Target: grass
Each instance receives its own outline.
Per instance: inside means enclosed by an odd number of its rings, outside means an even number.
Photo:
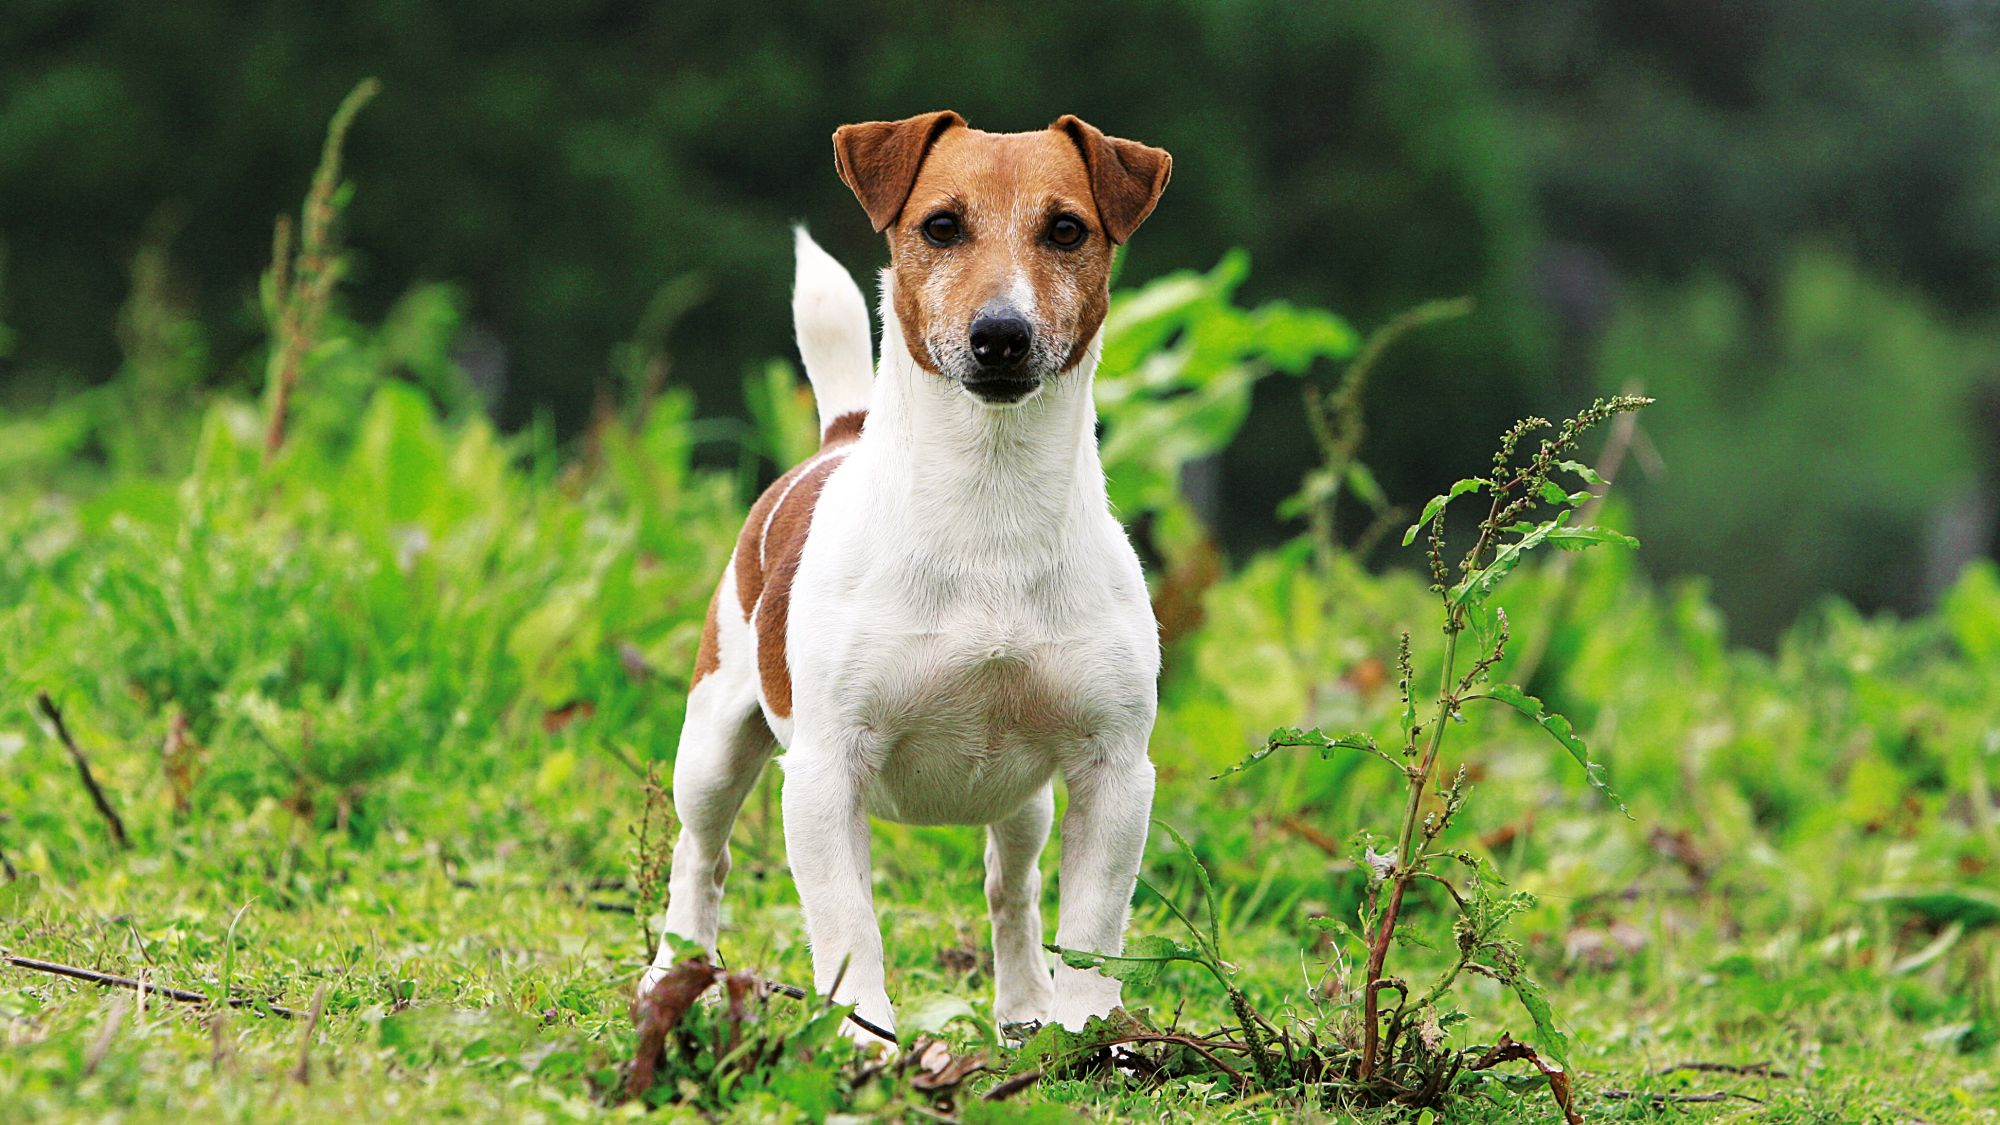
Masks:
[[[296,350],[283,442],[269,443],[269,412],[199,372],[204,349],[166,308],[136,310],[155,329],[114,386],[0,426],[0,945],[8,952],[321,1016],[186,1004],[0,965],[0,1106],[7,1120],[546,1120],[644,1114],[754,1121],[887,1120],[1557,1120],[1547,1087],[1531,1070],[1500,1067],[1441,1110],[1350,1109],[1336,1086],[1261,1095],[1187,1048],[1147,1045],[1152,1078],[1112,1069],[1100,1051],[1049,1058],[992,1042],[979,832],[877,825],[876,893],[902,1026],[990,1064],[953,1086],[919,1047],[887,1070],[851,1058],[808,1001],[753,1001],[735,1032],[778,1056],[730,1066],[728,1008],[698,1008],[672,1040],[665,1081],[638,1101],[621,1095],[638,1038],[627,1008],[658,917],[656,849],[640,855],[648,767],[669,760],[703,607],[754,484],[811,432],[809,405],[782,363],[748,381],[759,427],[741,434],[698,420],[684,391],[633,378],[574,455],[540,431],[497,436],[449,359],[459,314],[451,291],[419,287],[379,326],[314,309],[313,346]],[[1534,657],[1495,668],[1571,718],[1633,812],[1624,819],[1541,730],[1498,708],[1466,709],[1438,768],[1473,787],[1450,839],[1534,899],[1512,923],[1524,967],[1545,986],[1590,1120],[2000,1121],[2000,809],[2000,570],[1976,566],[1929,618],[1869,621],[1834,603],[1808,614],[1772,655],[1736,650],[1698,583],[1657,586],[1621,551],[1519,568],[1496,600]],[[1276,758],[1216,781],[1279,726],[1347,731],[1401,744],[1397,637],[1411,632],[1418,681],[1435,682],[1446,647],[1426,577],[1365,571],[1333,535],[1343,488],[1378,532],[1392,506],[1352,462],[1348,423],[1323,417],[1330,463],[1300,494],[1314,534],[1227,567],[1172,485],[1182,464],[1233,439],[1255,384],[1354,358],[1361,341],[1331,313],[1234,301],[1248,264],[1236,257],[1117,296],[1100,391],[1114,498],[1153,556],[1170,639],[1153,755],[1161,770],[1156,815],[1190,844],[1156,831],[1131,929],[1135,942],[1178,940],[1177,912],[1214,917],[1231,984],[1279,1027],[1347,1041],[1361,1026],[1348,986],[1363,973],[1338,931],[1361,926],[1371,849],[1405,803],[1405,781],[1360,755]],[[740,822],[721,945],[732,966],[796,984],[811,978],[768,776]],[[1127,1003],[1157,1026],[1203,1036],[1240,1018],[1206,970],[1178,963],[1127,984]],[[1408,885],[1391,968],[1414,979],[1455,960],[1450,903],[1421,879]],[[1495,981],[1467,977],[1455,990],[1465,1020],[1429,1031],[1453,1051],[1533,1036],[1531,1018]],[[35,699],[48,693],[130,837],[121,847]],[[326,177],[315,267],[337,277],[339,187]],[[618,352],[629,372],[661,371],[659,332]],[[1596,521],[1630,522],[1614,501]]]

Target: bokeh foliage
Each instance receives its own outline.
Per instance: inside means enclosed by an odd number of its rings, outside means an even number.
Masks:
[[[1477,313],[1399,347],[1370,388],[1367,461],[1395,495],[1424,495],[1475,469],[1462,437],[1650,379],[1609,325],[1685,309],[1719,284],[1733,291],[1732,341],[1710,369],[1692,371],[1701,397],[1785,398],[1788,293],[1798,260],[1812,256],[1891,302],[1931,309],[1917,337],[1859,323],[1870,365],[1908,346],[1925,355],[1967,355],[2000,294],[2000,60],[1990,2],[1560,0],[1549,4],[1212,2],[958,5],[947,14],[893,0],[758,5],[589,3],[423,7],[385,0],[244,10],[217,0],[156,6],[21,0],[0,27],[0,407],[40,406],[108,380],[144,346],[209,357],[176,375],[190,393],[251,386],[262,367],[254,287],[273,215],[289,209],[328,110],[361,75],[380,75],[385,91],[353,145],[353,308],[372,323],[425,283],[428,315],[455,315],[471,391],[509,433],[545,415],[564,440],[580,432],[603,386],[626,379],[617,349],[669,294],[672,376],[710,417],[748,415],[738,386],[783,340],[787,222],[803,217],[843,261],[880,261],[881,250],[829,168],[832,125],[952,105],[986,128],[1032,128],[1070,110],[1178,155],[1175,184],[1123,265],[1132,282],[1209,264],[1242,246],[1256,265],[1244,295],[1340,309],[1365,329],[1426,299],[1474,295]],[[1826,502],[1799,506],[1803,540],[1859,542],[1770,572],[1731,558],[1722,540],[1691,536],[1647,565],[1712,575],[1745,636],[1762,644],[1823,590],[1873,606],[1914,604],[1891,576],[1913,573],[1938,497],[1974,488],[1970,466],[1939,466],[1902,430],[1836,389],[1824,409],[1875,446],[1934,465],[1852,519]],[[1287,391],[1252,395],[1244,440],[1226,450],[1205,510],[1236,555],[1290,534],[1275,514],[1312,442]],[[1685,460],[1720,442],[1718,413],[1684,414],[1669,400],[1649,424],[1688,435],[1641,502],[1640,523],[1679,530],[1722,501]],[[1941,448],[1989,442],[1953,376],[1904,386],[1948,432]],[[149,336],[143,317],[113,332],[115,312],[138,292],[198,315],[177,341]],[[1771,410],[1778,445],[1807,452],[1825,415]],[[1805,455],[1771,463],[1787,495],[1815,489],[1818,469]],[[734,458],[736,445],[702,443],[698,461]]]

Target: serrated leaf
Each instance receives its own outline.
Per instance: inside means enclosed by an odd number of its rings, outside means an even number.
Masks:
[[[1124,952],[1119,955],[1096,954],[1065,948],[1060,955],[1065,964],[1072,968],[1083,969],[1095,968],[1107,976],[1140,988],[1152,987],[1158,983],[1166,965],[1178,960],[1205,966],[1206,960],[1200,951],[1162,935],[1145,935],[1128,941]]]
[[[1523,972],[1517,970],[1504,975],[1502,979],[1515,994],[1528,1014],[1535,1028],[1536,1048],[1551,1059],[1565,1071],[1569,1069],[1567,1036],[1556,1026],[1554,1014],[1540,985]]]
[[[1407,530],[1402,542],[1405,547],[1413,544],[1420,531],[1441,515],[1451,501],[1464,494],[1484,490],[1492,483],[1484,478],[1467,478],[1456,482],[1447,493],[1434,497],[1426,504],[1418,521]]]
[[[1298,728],[1287,727],[1274,730],[1263,746],[1241,761],[1227,768],[1210,779],[1215,780],[1244,770],[1283,749],[1294,748],[1309,748],[1317,750],[1323,760],[1331,758],[1335,750],[1350,749],[1385,757],[1373,739],[1364,733],[1356,732],[1337,738],[1329,737],[1317,728],[1305,731]]]
[[[1529,695],[1517,685],[1496,682],[1488,688],[1483,696],[1508,705],[1534,721],[1562,746],[1583,769],[1589,783],[1617,806],[1621,813],[1630,816],[1629,810],[1604,778],[1604,766],[1590,760],[1586,746],[1566,717],[1548,710],[1538,698]]]

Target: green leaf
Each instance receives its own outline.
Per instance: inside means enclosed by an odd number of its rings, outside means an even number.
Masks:
[[[1533,720],[1563,747],[1584,770],[1588,782],[1629,817],[1630,812],[1605,779],[1603,766],[1590,760],[1586,746],[1567,718],[1544,708],[1543,702],[1513,684],[1495,683],[1482,695],[1471,698],[1489,698],[1508,705]]]
[[[1606,484],[1605,479],[1590,466],[1573,460],[1564,460],[1557,463],[1558,468],[1572,472],[1588,483],[1594,485]]]
[[[899,1006],[898,1034],[906,1043],[921,1035],[935,1035],[941,1033],[951,1024],[961,1022],[969,1026],[975,1034],[987,1040],[990,1045],[997,1046],[997,1033],[992,1023],[981,1016],[964,997],[946,993],[932,993],[917,998],[914,1002]]]
[[[1569,1067],[1567,1037],[1556,1025],[1554,1015],[1541,986],[1523,971],[1517,968],[1502,975],[1503,980],[1515,994],[1528,1014],[1534,1026],[1536,1038],[1535,1048],[1567,1071]]]
[[[1062,948],[1058,952],[1065,965],[1077,969],[1096,969],[1108,976],[1139,988],[1152,987],[1158,983],[1167,964],[1179,961],[1205,966],[1209,962],[1200,950],[1161,935],[1146,935],[1128,941],[1124,953],[1117,955],[1100,954],[1082,950]]]
[[[1244,770],[1264,760],[1283,748],[1315,748],[1323,760],[1330,759],[1336,750],[1351,749],[1386,758],[1372,737],[1358,731],[1339,738],[1329,737],[1317,728],[1308,731],[1287,727],[1274,730],[1263,747],[1210,779],[1215,780]]]
[[[1440,515],[1451,501],[1464,494],[1483,490],[1491,486],[1491,482],[1484,478],[1468,478],[1456,482],[1447,493],[1434,497],[1426,504],[1418,521],[1407,530],[1402,542],[1404,546],[1412,545],[1420,531]]]
[[[1880,903],[1915,915],[1934,925],[1957,923],[1973,928],[2000,925],[2000,895],[1980,887],[1948,885],[1916,888],[1878,888],[1861,893],[1862,901]]]
[[[1527,554],[1563,525],[1570,513],[1565,511],[1552,520],[1541,523],[1521,533],[1520,538],[1501,547],[1487,565],[1458,583],[1450,592],[1450,605],[1457,607],[1485,599],[1511,571],[1517,567]]]
[[[1578,491],[1573,493],[1568,492],[1554,482],[1546,479],[1539,484],[1538,492],[1542,500],[1551,505],[1571,507],[1579,507],[1593,499],[1593,493],[1587,490]]]
[[[1364,465],[1357,462],[1347,468],[1347,485],[1359,500],[1378,511],[1389,506],[1387,497],[1371,470]]]
[[[1194,867],[1198,883],[1203,893],[1203,901],[1208,923],[1207,946],[1206,952],[1218,962],[1221,958],[1220,925],[1220,899],[1211,881],[1208,871],[1186,839],[1171,824],[1156,820],[1160,827],[1167,832],[1182,853]]]
[[[1596,526],[1566,527],[1552,529],[1546,537],[1549,543],[1565,550],[1583,550],[1599,544],[1607,544],[1636,549],[1640,546],[1639,540],[1632,536],[1606,528]]]

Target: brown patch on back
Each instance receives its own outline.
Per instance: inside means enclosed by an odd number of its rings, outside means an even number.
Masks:
[[[851,411],[838,416],[826,425],[822,437],[822,448],[850,441],[858,437],[862,430],[866,416],[866,411]]]
[[[825,484],[863,428],[866,412],[852,412],[838,416],[827,426],[820,453],[780,477],[757,500],[744,524],[733,558],[739,604],[755,626],[759,676],[765,701],[774,715],[787,718],[793,711],[786,636],[789,619],[789,598],[816,505]]]
[[[690,691],[705,677],[720,667],[719,643],[719,603],[721,588],[719,584],[709,600],[703,629],[697,651],[694,670],[690,685]]]

